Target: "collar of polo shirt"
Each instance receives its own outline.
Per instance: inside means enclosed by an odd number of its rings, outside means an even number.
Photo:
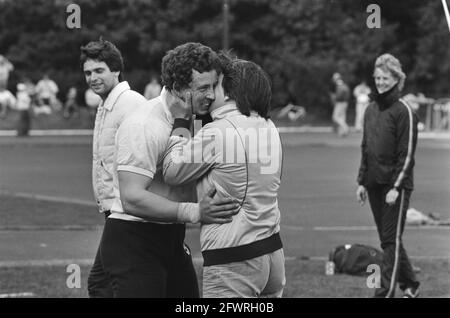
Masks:
[[[168,121],[172,124],[174,123],[174,119],[170,111],[166,101],[167,96],[166,98],[168,92],[165,86],[164,85],[159,96]]]

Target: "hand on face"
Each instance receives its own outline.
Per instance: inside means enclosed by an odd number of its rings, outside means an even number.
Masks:
[[[174,90],[171,92],[167,92],[167,98],[166,100],[169,110],[174,118],[179,118],[190,119],[192,115],[192,94],[190,91],[186,91],[183,93],[184,97],[181,96],[181,94]]]

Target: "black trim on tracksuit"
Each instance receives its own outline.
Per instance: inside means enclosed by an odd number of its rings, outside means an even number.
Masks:
[[[283,246],[279,233],[276,233],[267,238],[244,245],[226,248],[207,250],[203,251],[202,253],[204,260],[204,266],[210,266],[244,261],[274,252],[282,248]]]
[[[405,101],[399,98],[400,94],[397,85],[385,93],[372,95],[372,101],[365,113],[364,120],[363,140],[361,146],[361,162],[357,181],[367,189],[371,209],[375,220],[383,251],[383,261],[381,271],[381,285],[375,292],[375,297],[394,297],[396,285],[399,281],[401,290],[409,287],[416,288],[420,285],[416,278],[402,242],[402,237],[410,196],[414,186],[413,175],[414,160],[418,131],[417,127],[418,119],[416,115]],[[387,193],[394,188],[399,191],[399,195],[394,205],[388,205],[385,201]]]

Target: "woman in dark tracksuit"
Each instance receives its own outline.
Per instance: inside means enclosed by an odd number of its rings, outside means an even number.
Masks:
[[[416,298],[419,293],[419,283],[416,278],[411,264],[402,243],[402,237],[410,196],[413,189],[413,178],[414,156],[417,140],[417,128],[418,118],[405,101],[399,98],[406,76],[402,71],[400,61],[390,54],[382,54],[375,62],[374,76],[376,91],[372,97],[372,101],[365,114],[362,147],[362,155],[358,178],[357,199],[363,205],[367,196],[372,210],[383,250],[383,261],[381,271],[381,288],[376,288],[375,297],[394,297],[397,281],[406,298]]]

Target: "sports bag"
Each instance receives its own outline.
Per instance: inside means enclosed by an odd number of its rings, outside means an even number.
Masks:
[[[370,274],[371,272],[367,272],[368,265],[375,264],[381,266],[382,260],[383,252],[371,246],[360,244],[354,244],[352,245],[348,244],[338,246],[331,251],[329,255],[329,260],[335,263],[335,272],[360,276],[365,276]]]

